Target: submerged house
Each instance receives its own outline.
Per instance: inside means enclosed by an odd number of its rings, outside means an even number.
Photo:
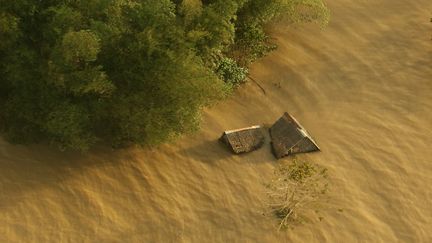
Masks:
[[[285,112],[283,116],[273,124],[269,131],[270,131],[272,150],[276,158],[281,158],[291,154],[309,152],[315,151],[319,151],[320,149],[316,143],[311,137],[308,133],[297,121],[294,117]]]
[[[263,145],[265,138],[263,134],[261,126],[252,126],[250,127],[233,130],[225,131],[221,136],[220,140],[229,147],[231,151],[237,154],[246,152],[250,152],[259,148]]]

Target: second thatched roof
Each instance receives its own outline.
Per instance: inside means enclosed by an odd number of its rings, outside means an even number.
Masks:
[[[300,125],[296,119],[286,112],[285,112],[283,116],[278,120],[275,123],[270,129],[271,142],[272,146],[272,150],[276,158],[281,158],[291,154],[309,152],[316,151],[320,150],[316,143],[305,129]]]

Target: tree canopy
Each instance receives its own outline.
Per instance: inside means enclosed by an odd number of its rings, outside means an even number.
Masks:
[[[266,24],[284,16],[293,22],[304,21],[327,21],[327,9],[320,0],[115,0],[0,0],[0,134],[10,141],[18,143],[48,142],[64,149],[86,150],[99,140],[117,146],[127,143],[148,144],[157,144],[198,128],[200,110],[224,97],[245,77],[247,64],[274,48],[264,30]]]

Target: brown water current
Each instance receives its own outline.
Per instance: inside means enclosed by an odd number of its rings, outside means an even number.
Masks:
[[[374,0],[328,0],[333,17],[328,27],[322,30],[314,26],[275,27],[272,32],[280,48],[252,66],[251,75],[267,90],[265,95],[252,81],[239,89],[233,97],[204,111],[202,131],[171,144],[152,149],[133,148],[115,151],[104,148],[96,149],[88,154],[62,153],[43,146],[14,146],[0,139],[0,242],[432,242],[432,53],[432,25],[429,21],[432,16],[432,0]],[[328,167],[331,180],[331,207],[322,213],[324,219],[299,226],[293,230],[277,232],[274,219],[263,214],[264,184],[270,180],[276,162],[268,145],[257,151],[239,156],[230,155],[217,141],[223,130],[258,124],[271,124],[284,112],[288,111],[298,119],[320,145],[322,152],[298,156]]]

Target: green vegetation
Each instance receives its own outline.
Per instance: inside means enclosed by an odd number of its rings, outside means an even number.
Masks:
[[[328,11],[320,0],[110,0],[0,0],[0,134],[10,141],[18,143],[48,142],[64,149],[86,150],[99,140],[116,146],[131,143],[150,145],[161,143],[184,133],[196,130],[199,124],[199,115],[201,109],[227,96],[232,88],[243,82],[247,73],[246,65],[275,48],[264,31],[266,25],[272,21],[285,20],[292,22],[317,21],[324,24],[328,19]]]
[[[275,170],[275,176],[271,183],[267,185],[267,192],[269,200],[268,204],[270,208],[271,214],[277,217],[279,221],[279,229],[286,228],[303,221],[309,213],[317,210],[323,203],[328,189],[328,180],[327,169],[311,162],[299,161],[295,159],[292,161],[282,161]],[[319,217],[320,221],[323,218]]]
[[[216,73],[220,79],[225,81],[227,84],[231,84],[234,88],[235,87],[245,82],[248,71],[246,68],[242,67],[239,66],[236,61],[230,58],[226,57],[225,57],[220,60],[215,70]]]

